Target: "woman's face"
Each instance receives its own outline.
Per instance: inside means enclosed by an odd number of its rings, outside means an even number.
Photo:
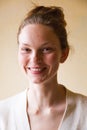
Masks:
[[[28,24],[30,25],[26,25],[21,31],[19,35],[19,48],[18,57],[19,63],[22,68],[25,72],[27,76],[28,77],[30,82],[37,83],[37,84],[45,82],[49,80],[57,79],[57,72],[59,65],[60,62],[63,62],[62,57],[63,54],[60,46],[60,42],[58,38],[54,32],[52,28],[44,25],[38,24]]]

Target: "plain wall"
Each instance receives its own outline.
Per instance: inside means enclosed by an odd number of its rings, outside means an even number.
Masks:
[[[52,5],[61,6],[64,10],[65,16],[66,22],[67,20],[68,39],[71,49],[69,56],[66,62],[65,63],[60,65],[59,74],[59,82],[63,84],[69,89],[73,91],[81,93],[87,95],[87,0],[48,0],[50,1],[44,0],[34,0],[32,1],[40,5]],[[17,53],[18,49],[17,40],[16,35],[17,37],[17,30],[19,25],[21,21],[24,17],[28,10],[30,10],[33,6],[31,0],[0,0],[0,99],[3,99],[16,94],[21,91],[28,87],[28,82],[25,75],[22,73],[18,64]]]

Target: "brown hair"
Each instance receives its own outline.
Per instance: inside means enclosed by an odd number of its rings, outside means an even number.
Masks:
[[[26,17],[25,18],[22,22],[19,28],[18,33],[18,37],[20,33],[23,28],[24,27],[29,24],[41,24],[46,25],[52,27],[54,31],[58,37],[60,41],[61,45],[61,49],[64,49],[68,47],[69,48],[68,42],[67,39],[67,32],[65,26],[66,28],[66,22],[64,18],[64,14],[62,8],[60,7],[50,6],[52,7],[37,6],[35,8],[28,12]]]

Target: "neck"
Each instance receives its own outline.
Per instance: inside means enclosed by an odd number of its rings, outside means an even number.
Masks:
[[[61,86],[57,83],[57,79],[56,81],[51,80],[53,81],[49,83],[39,84],[34,84],[30,83],[29,85],[28,98],[28,103],[30,108],[31,106],[31,110],[34,109],[36,111],[41,110],[47,107],[47,108],[59,103],[62,98],[60,97],[64,97],[63,94],[64,96],[64,92],[63,90],[65,89],[60,89],[63,87],[59,87]]]

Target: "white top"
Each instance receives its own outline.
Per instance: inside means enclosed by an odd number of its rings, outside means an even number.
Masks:
[[[30,130],[29,124],[26,111],[26,94],[27,92],[25,91],[15,96],[2,101],[0,101],[0,130]],[[60,124],[58,130],[87,130],[87,97],[84,96],[79,94],[74,93],[66,89],[66,108]]]

